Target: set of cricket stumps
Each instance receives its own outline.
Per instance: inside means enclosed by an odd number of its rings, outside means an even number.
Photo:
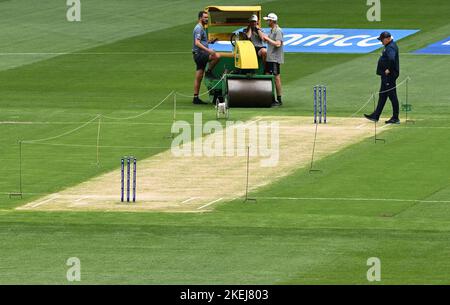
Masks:
[[[322,122],[326,124],[327,122],[327,87],[324,85],[317,85],[313,87],[314,107],[314,123],[317,124],[317,123],[321,124]]]
[[[137,162],[137,158],[130,156],[128,157],[126,156],[121,158],[121,202],[125,202],[125,182],[126,184],[126,201],[130,203],[130,196],[132,191],[132,201],[135,202],[136,200],[136,184]],[[131,176],[131,170],[132,172],[132,179]],[[130,187],[132,182],[132,188]]]

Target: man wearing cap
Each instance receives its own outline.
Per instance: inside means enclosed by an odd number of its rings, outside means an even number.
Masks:
[[[206,73],[206,77],[210,78],[214,78],[212,71],[215,66],[218,62],[221,56],[213,50],[209,48],[209,43],[205,29],[205,27],[208,23],[209,18],[207,12],[201,11],[198,15],[198,23],[195,27],[193,31],[193,47],[192,51],[194,60],[196,64],[196,71],[194,85],[194,93],[193,104],[207,104],[199,99],[199,93],[200,87],[207,64],[209,63],[208,71]],[[213,41],[210,43],[214,43]]]
[[[389,32],[382,32],[377,40],[380,40],[385,47],[381,56],[379,59],[377,69],[377,75],[381,75],[381,85],[378,104],[376,110],[370,115],[365,114],[364,116],[371,121],[377,122],[382,112],[388,97],[392,103],[393,115],[389,120],[384,123],[389,124],[400,124],[399,115],[399,103],[396,88],[396,81],[400,74],[399,57],[399,51],[397,46]]]
[[[280,65],[285,63],[284,62],[283,37],[283,33],[281,29],[278,25],[278,18],[276,14],[271,13],[267,16],[263,18],[268,22],[268,24],[271,29],[269,35],[264,35],[263,40],[268,44],[266,61],[265,70],[266,74],[271,74],[275,76],[275,82],[277,94],[277,100],[274,99],[272,106],[274,107],[282,105],[282,90],[280,72]]]
[[[258,56],[259,57],[263,59],[263,62],[265,66],[267,52],[265,47],[263,43],[264,35],[262,31],[258,26],[258,16],[256,15],[252,15],[252,16],[249,21],[250,21],[249,26],[244,31],[244,33],[246,33],[247,38],[252,42],[255,47],[256,52]]]

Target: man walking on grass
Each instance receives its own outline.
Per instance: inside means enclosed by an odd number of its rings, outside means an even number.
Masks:
[[[389,120],[384,123],[389,124],[400,124],[399,115],[399,104],[396,87],[396,81],[400,74],[399,57],[399,51],[397,46],[389,32],[384,32],[380,34],[379,39],[385,47],[383,51],[382,55],[379,59],[377,69],[377,75],[381,75],[381,85],[378,104],[376,109],[371,115],[364,114],[365,117],[370,120],[376,122],[378,121],[382,112],[388,97],[392,103],[393,115]]]

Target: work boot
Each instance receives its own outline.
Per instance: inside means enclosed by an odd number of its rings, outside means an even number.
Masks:
[[[279,96],[278,95],[277,100],[280,106],[282,106],[283,105],[281,96]]]
[[[400,120],[397,118],[393,117],[387,121],[384,122],[387,124],[400,124]]]
[[[275,101],[272,102],[271,107],[277,107],[281,106],[281,102],[280,104],[279,102],[275,100]]]
[[[371,115],[364,114],[365,118],[373,122],[378,122],[379,118],[374,114],[369,114]]]
[[[203,101],[199,98],[198,97],[193,99],[193,104],[199,105],[203,105],[207,104],[207,103]]]

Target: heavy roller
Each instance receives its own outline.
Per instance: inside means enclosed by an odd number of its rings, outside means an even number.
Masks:
[[[249,20],[252,15],[257,15],[260,24],[261,16],[261,6],[210,6],[205,9],[209,14],[209,22],[206,29],[209,41],[229,41],[232,46],[232,52],[219,52],[221,56],[219,63],[214,68],[213,73],[218,79],[205,78],[204,82],[209,92],[210,100],[217,105],[218,115],[223,115],[228,116],[228,108],[239,107],[270,107],[274,99],[275,85],[273,75],[265,75],[262,59],[258,58],[254,45],[247,38],[242,29],[249,24]],[[239,28],[230,33],[229,27]],[[217,29],[220,32],[212,33],[213,28]],[[214,44],[210,47],[214,48]]]

